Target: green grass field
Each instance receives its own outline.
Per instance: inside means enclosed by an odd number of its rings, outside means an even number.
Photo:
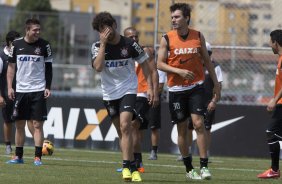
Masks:
[[[0,154],[0,183],[3,184],[9,183],[13,184],[18,183],[34,183],[38,184],[42,183],[51,184],[83,184],[87,183],[98,184],[107,184],[124,183],[121,178],[121,174],[116,172],[115,169],[121,166],[121,154],[117,152],[71,149],[55,149],[53,156],[43,156],[43,166],[37,167],[33,165],[33,147],[25,147],[24,159],[25,163],[20,165],[11,165],[4,163],[11,158],[4,154],[4,147],[0,145],[0,150],[2,154]],[[142,175],[143,183],[154,184],[189,183],[229,184],[235,183],[246,184],[261,184],[265,183],[270,184],[282,184],[282,179],[266,180],[257,179],[256,175],[269,167],[269,160],[265,159],[245,158],[215,157],[209,159],[213,162],[208,165],[213,176],[212,180],[206,181],[187,181],[185,177],[185,170],[182,162],[176,162],[176,155],[160,154],[158,161],[151,161],[147,160],[148,155],[146,152],[143,157],[146,172]],[[199,158],[194,155],[193,160],[194,165],[198,170],[199,164]]]

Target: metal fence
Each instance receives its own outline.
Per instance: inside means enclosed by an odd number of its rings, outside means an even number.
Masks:
[[[213,52],[213,58],[221,65],[224,78],[221,103],[226,104],[257,105],[265,104],[273,94],[276,62],[277,58],[268,46],[270,30],[282,27],[281,20],[279,20],[279,13],[282,8],[278,0],[237,1],[229,0],[187,0],[183,1],[159,0],[154,0],[156,11],[154,16],[156,25],[155,28],[155,47],[157,48],[162,34],[170,30],[170,18],[169,5],[174,2],[187,2],[192,4],[192,13],[191,26],[196,29],[201,31],[205,36],[206,40],[212,44]],[[50,39],[56,41],[53,47],[56,52],[54,66],[54,72],[53,89],[57,91],[66,91],[85,94],[101,93],[100,84],[100,76],[90,66],[90,47],[93,42],[98,39],[98,35],[91,29],[91,22],[94,14],[67,12],[50,13],[50,16],[58,19],[58,32]],[[0,10],[0,32],[1,40],[4,40],[4,35],[10,28],[10,23],[15,15],[14,9],[8,9]],[[118,24],[120,23],[120,17],[116,16]],[[168,96],[165,90],[164,97]],[[23,13],[22,16],[28,16]]]

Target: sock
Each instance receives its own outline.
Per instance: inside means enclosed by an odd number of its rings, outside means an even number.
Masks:
[[[158,146],[152,146],[152,149],[156,154],[158,150]]]
[[[142,163],[142,153],[134,153],[134,158],[136,163],[136,167],[139,168],[140,168],[140,164]]]
[[[42,147],[35,146],[35,157],[39,157],[41,160],[42,152]]]
[[[137,171],[136,162],[135,161],[131,161],[130,164],[130,170],[132,174],[134,171]]]
[[[208,158],[200,158],[200,168],[206,167],[207,169],[208,165]]]
[[[271,158],[271,162],[272,160],[271,166],[272,170],[276,172],[279,170],[279,163],[280,149],[280,145],[278,141],[277,142],[270,144],[269,143],[269,147]]]
[[[128,160],[123,160],[123,168],[128,168],[129,170],[130,166],[130,161]]]
[[[186,168],[186,171],[187,173],[193,169],[195,168],[192,166],[192,160],[190,156],[186,157],[183,157],[183,162]]]
[[[11,146],[11,142],[10,141],[8,141],[6,142],[5,143],[7,147],[8,145]]]
[[[16,147],[15,154],[19,159],[22,159],[23,155],[23,147]]]

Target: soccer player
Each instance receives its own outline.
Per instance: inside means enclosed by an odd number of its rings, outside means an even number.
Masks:
[[[280,176],[279,163],[280,145],[279,143],[282,139],[282,83],[282,69],[281,71],[282,65],[282,31],[280,28],[279,30],[275,30],[270,33],[270,41],[269,43],[272,49],[274,54],[278,54],[279,57],[276,72],[274,94],[273,98],[270,100],[267,106],[267,111],[272,113],[271,120],[266,131],[267,138],[267,142],[269,146],[269,150],[271,158],[271,168],[260,174],[256,176],[262,179],[275,178],[279,178]]]
[[[167,72],[167,82],[169,93],[169,105],[172,123],[177,125],[178,137],[178,143],[179,149],[183,158],[184,165],[186,166],[186,176],[190,179],[210,179],[211,175],[208,168],[207,147],[207,139],[204,124],[204,104],[203,100],[204,90],[203,86],[204,78],[204,70],[202,61],[209,72],[214,84],[213,94],[217,102],[220,98],[220,86],[217,80],[216,75],[205,45],[205,39],[202,33],[188,27],[189,23],[191,10],[189,5],[185,3],[177,3],[170,6],[172,26],[173,30],[164,35],[161,40],[158,55],[157,67],[161,70]],[[200,159],[200,176],[194,169],[191,158],[189,155],[187,139],[188,125],[187,119],[190,115],[192,119],[193,125],[197,134],[197,144],[199,149]]]
[[[4,99],[4,106],[2,109],[2,114],[4,121],[3,125],[4,135],[4,139],[6,146],[5,150],[6,154],[10,154],[12,153],[12,149],[11,145],[13,125],[12,123],[15,122],[11,119],[13,108],[13,101],[8,98],[7,89],[7,79],[8,57],[9,53],[12,47],[12,43],[15,39],[20,37],[19,33],[15,31],[11,31],[7,33],[6,38],[6,45],[2,51],[0,53],[0,64],[2,67],[2,71],[0,81],[0,85],[1,95]],[[15,87],[13,84],[13,88],[15,89]]]
[[[152,84],[149,80],[150,73],[147,61],[149,57],[139,44],[133,40],[120,35],[116,30],[117,26],[116,21],[109,12],[101,12],[94,17],[92,24],[93,29],[99,32],[100,36],[100,41],[92,44],[92,67],[101,74],[101,84],[104,104],[112,121],[116,127],[120,139],[120,143],[122,152],[123,164],[122,176],[125,181],[142,181],[140,174],[137,170],[133,155],[132,126],[131,120],[132,121],[135,109],[137,88],[137,77],[135,71],[135,61],[140,64],[149,83],[150,89],[152,89]],[[157,98],[153,96],[153,90],[148,90],[148,96],[149,102],[153,105],[158,102]]]
[[[51,95],[50,91],[52,79],[52,62],[53,60],[51,47],[48,41],[40,38],[40,21],[34,18],[26,20],[25,27],[25,36],[14,41],[8,60],[9,62],[7,73],[7,79],[8,95],[9,99],[14,100],[13,112],[12,115],[15,120],[16,127],[15,142],[16,145],[15,156],[6,163],[13,164],[20,164],[24,163],[23,156],[23,148],[25,140],[25,130],[26,120],[32,122],[34,130],[33,134],[35,146],[35,152],[34,165],[37,166],[43,165],[41,160],[43,140],[44,139],[43,124],[47,117],[46,99]],[[14,92],[12,85],[15,72],[16,70],[16,91]]]
[[[213,125],[215,119],[215,115],[216,101],[215,96],[213,96],[213,87],[214,85],[212,80],[207,70],[208,69],[205,69],[205,73],[204,88],[205,89],[204,102],[205,111],[204,116],[205,117],[204,122],[205,127],[207,134],[207,153],[208,157],[210,154],[209,150],[211,142],[211,131],[212,123]],[[212,51],[210,43],[206,42],[206,46],[208,53],[211,58],[212,64],[213,64],[217,79],[220,85],[220,91],[222,86],[221,84],[223,81],[222,71],[220,65],[212,59],[211,54],[212,56]],[[189,151],[191,154],[191,148],[193,139],[193,135],[192,132],[194,128],[193,129],[193,124],[191,120],[191,118],[189,118],[188,133],[189,134],[188,139]],[[177,159],[178,161],[182,160],[182,158],[181,156]]]
[[[149,120],[149,110],[151,106],[148,102],[147,96],[147,92],[148,88],[147,81],[143,73],[142,67],[137,63],[136,66],[136,72],[138,80],[137,96],[135,109],[138,116],[136,118],[133,122],[133,143],[134,157],[138,171],[142,173],[146,172],[143,166],[143,165],[141,149],[141,143],[143,139],[143,131],[148,128]],[[152,81],[153,80],[154,80],[153,84],[158,84],[158,74],[156,67],[156,63],[154,61],[154,57],[153,52],[150,48],[146,47],[143,47],[144,51],[149,55],[148,64],[152,71],[150,76]],[[133,27],[129,27],[124,30],[124,36],[132,39],[137,43],[139,44],[139,35],[138,31],[134,28]],[[158,93],[153,96],[159,97],[158,91],[158,85],[157,86],[153,86],[153,88],[157,88],[157,90],[153,90]],[[154,108],[156,107],[151,107]]]
[[[151,131],[151,150],[150,155],[148,159],[151,160],[157,160],[158,156],[157,157],[158,150],[158,146],[160,137],[161,121],[161,94],[163,90],[164,85],[166,78],[166,73],[162,71],[158,70],[159,80],[159,96],[160,102],[158,106],[153,108],[150,108],[149,111],[149,123]]]

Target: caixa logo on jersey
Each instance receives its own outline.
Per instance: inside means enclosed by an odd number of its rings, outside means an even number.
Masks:
[[[21,55],[18,57],[18,61],[23,62],[30,62],[28,61],[33,62],[40,62],[42,57],[43,56],[33,56]]]
[[[101,109],[97,111],[95,109],[87,108],[70,108],[67,119],[63,119],[64,115],[63,114],[63,107],[52,107],[49,112],[47,119],[44,123],[43,130],[44,128],[44,137],[52,136],[56,139],[74,140],[85,141],[90,138],[94,141],[114,141],[118,136],[113,124],[105,130],[101,131],[101,125],[104,121],[107,116],[107,112],[106,109]],[[32,137],[27,130],[27,137]],[[102,132],[108,132],[104,135],[102,135]],[[105,126],[102,127],[105,128]]]

